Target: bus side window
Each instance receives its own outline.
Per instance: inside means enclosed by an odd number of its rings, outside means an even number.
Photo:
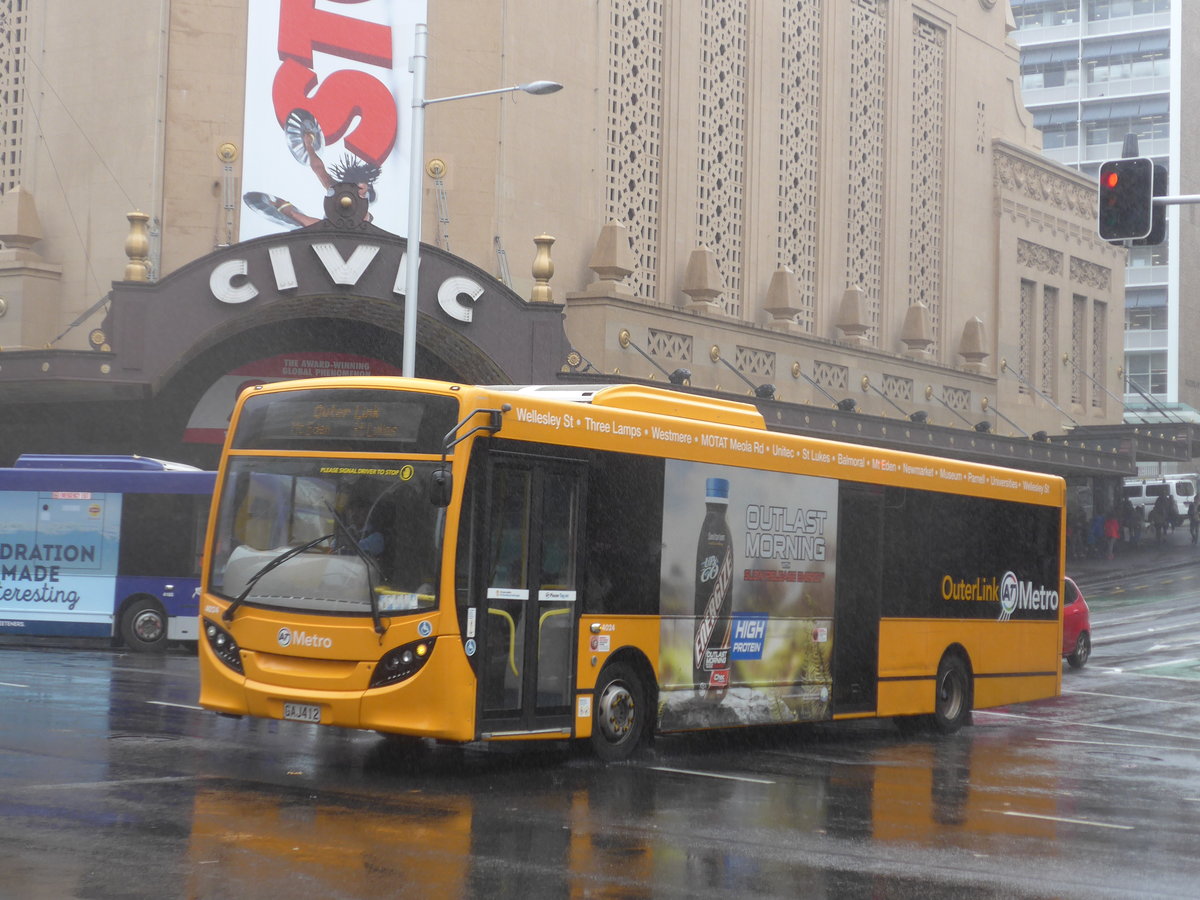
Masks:
[[[196,577],[199,573],[195,551],[198,521],[196,504],[190,498],[172,494],[131,494],[124,495],[121,522],[120,557],[119,570],[126,575],[158,577],[185,574]]]
[[[587,614],[650,614],[658,611],[662,546],[662,515],[665,466],[662,459],[619,453],[595,452],[591,463],[587,503],[586,562],[582,613]]]
[[[573,589],[575,585],[575,556],[577,519],[576,498],[573,482],[552,478],[547,479],[545,490],[547,495],[543,501],[542,545],[540,586]]]
[[[493,511],[495,526],[492,536],[488,586],[499,588],[526,588],[528,556],[527,538],[529,531],[528,523],[530,488],[530,472],[506,468],[497,472],[495,477],[499,480],[494,493],[496,507]]]

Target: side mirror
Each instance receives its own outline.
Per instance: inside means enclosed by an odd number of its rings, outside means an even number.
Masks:
[[[435,507],[447,508],[451,499],[453,485],[452,480],[452,474],[450,468],[444,466],[433,471],[430,480],[430,501]]]

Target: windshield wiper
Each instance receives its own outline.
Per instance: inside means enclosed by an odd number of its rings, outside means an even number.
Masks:
[[[330,513],[336,526],[348,541],[349,546],[367,567],[366,573],[369,605],[376,634],[383,635],[385,631],[379,611],[375,587],[372,583],[371,571],[381,574],[379,563],[368,555],[359,544],[359,540],[330,503],[326,502],[326,506]],[[370,512],[364,525],[369,521]]]
[[[233,614],[236,608],[244,602],[257,582],[268,573],[297,555],[310,549],[323,542],[333,539],[337,533],[330,533],[298,546],[290,548],[274,557],[253,574],[247,582],[244,589],[223,613],[222,618],[227,622],[232,621]]]

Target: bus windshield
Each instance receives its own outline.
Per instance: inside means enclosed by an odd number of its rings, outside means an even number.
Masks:
[[[305,612],[370,616],[373,608],[385,616],[424,611],[435,607],[436,550],[440,540],[440,510],[429,500],[430,473],[440,465],[434,461],[407,462],[308,458],[269,459],[243,457],[231,459],[220,502],[210,570],[210,589],[228,599],[241,598],[247,605]],[[283,555],[306,544],[313,545],[277,562]]]

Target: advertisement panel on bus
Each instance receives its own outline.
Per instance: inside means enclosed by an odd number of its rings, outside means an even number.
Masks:
[[[41,634],[91,636],[111,635],[117,568],[122,495],[73,491],[23,492],[0,492],[0,633],[34,630]]]
[[[829,717],[837,526],[837,480],[676,460],[666,460],[661,571],[661,618],[660,685],[663,701],[660,726],[663,730],[823,719]]]

